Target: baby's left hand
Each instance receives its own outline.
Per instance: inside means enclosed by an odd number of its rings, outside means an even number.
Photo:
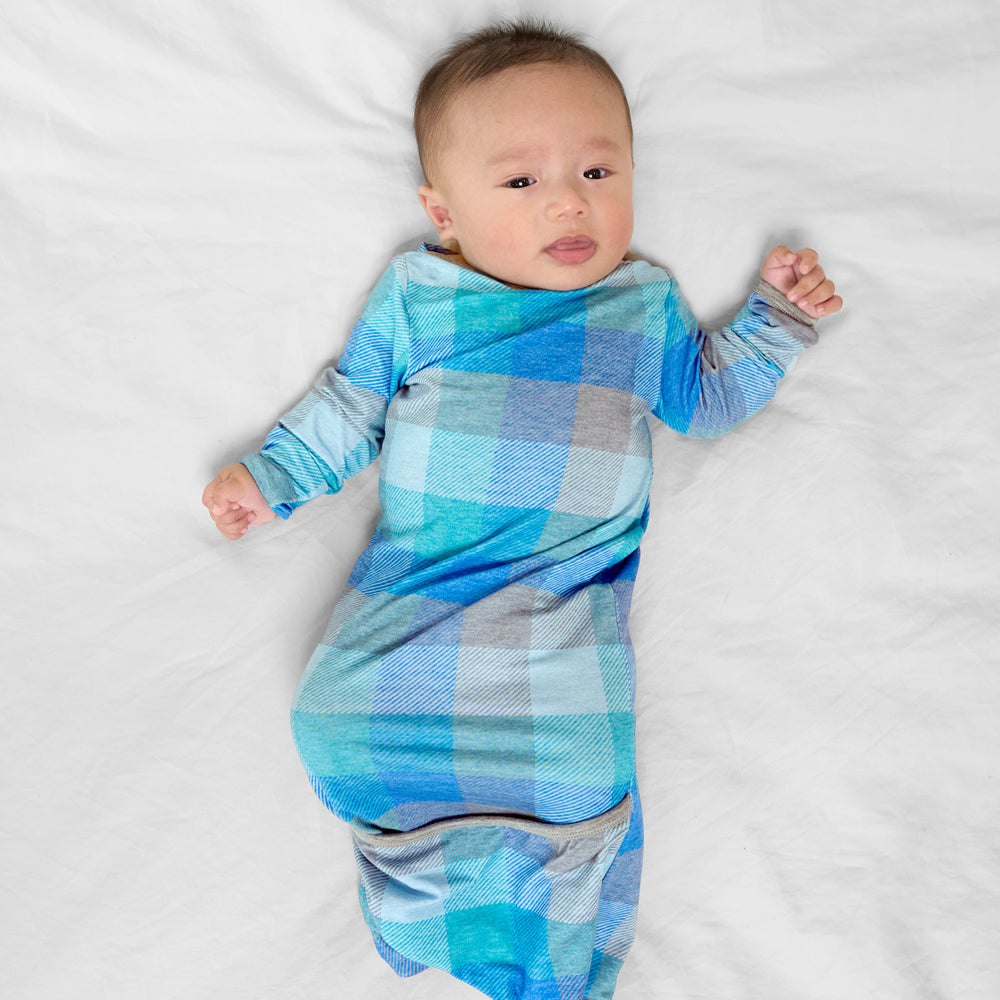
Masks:
[[[840,296],[834,294],[835,286],[825,275],[823,268],[818,264],[818,255],[813,249],[805,249],[795,252],[782,244],[771,250],[760,271],[761,277],[811,317],[816,318],[829,315],[841,309],[843,301]]]

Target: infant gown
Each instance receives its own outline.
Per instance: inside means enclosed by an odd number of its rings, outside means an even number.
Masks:
[[[326,806],[352,825],[363,912],[381,956],[402,976],[439,967],[498,1000],[608,999],[634,935],[643,839],[634,754],[635,660],[627,625],[652,477],[650,415],[685,434],[709,438],[731,429],[767,403],[791,362],[816,339],[808,318],[762,281],[730,325],[711,335],[699,330],[667,271],[630,259],[593,286],[565,292],[511,288],[466,266],[448,249],[427,245],[394,259],[369,299],[337,367],[329,369],[269,435],[260,453],[243,459],[273,509],[284,518],[313,497],[332,492],[381,454],[379,487],[382,515],[299,685],[292,709],[293,736],[312,785]]]

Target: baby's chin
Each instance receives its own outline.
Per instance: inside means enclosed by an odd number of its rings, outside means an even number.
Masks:
[[[588,287],[600,281],[613,272],[621,261],[615,261],[611,266],[606,264],[599,267],[577,267],[563,266],[558,272],[545,275],[544,279],[534,286],[541,289],[556,291],[572,291]]]

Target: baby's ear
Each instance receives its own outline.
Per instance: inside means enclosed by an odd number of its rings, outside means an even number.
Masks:
[[[425,184],[419,190],[419,196],[422,204],[436,230],[442,240],[454,238],[454,230],[449,211],[442,201],[440,193],[435,189]]]

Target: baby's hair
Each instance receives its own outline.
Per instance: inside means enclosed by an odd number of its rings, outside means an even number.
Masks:
[[[622,98],[630,135],[632,128],[627,97],[621,82],[608,62],[597,52],[582,42],[579,36],[543,21],[528,18],[510,21],[502,21],[462,37],[427,71],[418,88],[414,110],[414,126],[421,166],[426,180],[431,183],[429,171],[436,152],[445,137],[444,122],[448,107],[453,98],[470,84],[516,66],[549,63],[569,63],[588,68],[617,88]]]

